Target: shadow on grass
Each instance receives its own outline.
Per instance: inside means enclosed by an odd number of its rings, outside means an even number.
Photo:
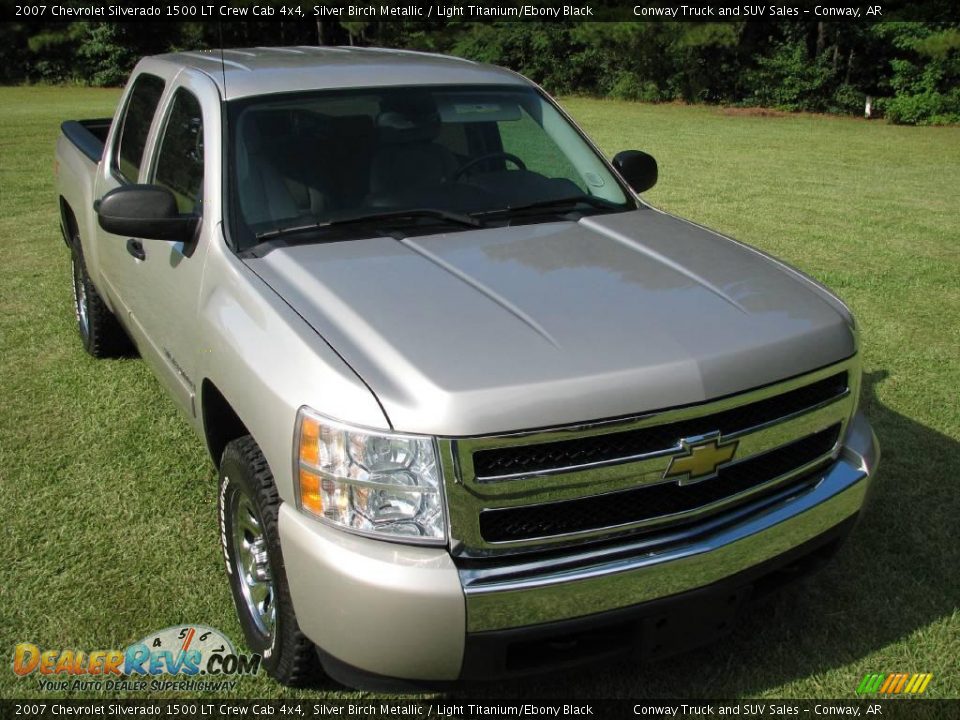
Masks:
[[[960,446],[958,442],[880,404],[874,390],[888,375],[882,371],[865,375],[862,403],[880,440],[883,455],[870,498],[856,528],[834,559],[821,572],[747,604],[735,633],[716,644],[655,663],[600,665],[574,673],[523,680],[506,686],[473,686],[455,694],[463,696],[583,697],[726,698],[762,696],[794,682],[790,695],[814,697],[851,697],[864,672],[932,672],[946,683],[956,683],[953,653],[947,638],[919,631],[956,611],[960,592],[956,569],[960,564],[960,550],[954,532],[960,512],[960,495],[951,488],[960,473]],[[863,667],[867,657],[900,642],[905,646],[884,655],[899,658],[903,666]],[[941,667],[912,667],[911,660],[928,663],[939,658]],[[941,686],[948,696],[957,693]]]

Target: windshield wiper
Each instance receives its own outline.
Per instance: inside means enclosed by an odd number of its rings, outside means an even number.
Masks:
[[[413,209],[387,211],[341,218],[318,223],[274,229],[257,234],[256,239],[261,241],[283,236],[352,225],[375,224],[383,221],[431,219],[440,220],[452,224],[475,228],[484,227],[483,222],[469,215],[435,208],[419,208]]]
[[[585,204],[598,209],[622,211],[630,208],[624,204],[620,204],[601,198],[589,195],[581,195],[562,198],[558,198],[517,206],[509,206],[505,208],[480,212],[471,214],[475,217],[487,217],[505,215],[522,214],[530,211],[563,209],[572,208],[579,204]]]

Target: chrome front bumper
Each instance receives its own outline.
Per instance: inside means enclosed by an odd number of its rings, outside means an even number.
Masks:
[[[520,574],[500,573],[494,576],[459,570],[445,549],[410,547],[347,535],[305,518],[287,505],[281,510],[280,535],[294,606],[302,631],[333,659],[368,674],[425,681],[455,680],[460,676],[467,635],[537,625],[624,608],[706,586],[770,560],[825,533],[857,513],[864,502],[880,454],[876,439],[865,417],[858,413],[850,424],[839,459],[801,492],[691,541],[625,555],[621,551],[604,555],[585,550],[582,557],[563,556]]]
[[[879,455],[878,445],[865,418],[860,414],[854,420],[838,461],[828,468],[809,490],[784,500],[761,513],[696,540],[655,552],[639,551],[635,556],[591,564],[588,554],[580,565],[565,557],[554,572],[546,562],[542,571],[518,581],[482,582],[466,586],[468,632],[479,632],[572,618],[665,597],[715,582],[783,553],[819,535],[856,513],[864,503],[869,479]]]

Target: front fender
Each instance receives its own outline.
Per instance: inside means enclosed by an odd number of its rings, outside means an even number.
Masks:
[[[294,501],[293,442],[297,409],[305,404],[331,417],[373,428],[390,429],[389,421],[371,391],[337,353],[264,282],[227,248],[219,231],[206,260],[197,319],[205,339],[197,363],[203,377],[216,385],[261,448],[273,473],[282,500]],[[201,416],[198,430],[204,430]]]

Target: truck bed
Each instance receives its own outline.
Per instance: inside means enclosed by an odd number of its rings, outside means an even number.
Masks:
[[[111,117],[103,119],[93,119],[74,121],[66,121],[61,124],[62,134],[88,158],[95,163],[99,162],[102,156],[105,143],[112,121]]]

